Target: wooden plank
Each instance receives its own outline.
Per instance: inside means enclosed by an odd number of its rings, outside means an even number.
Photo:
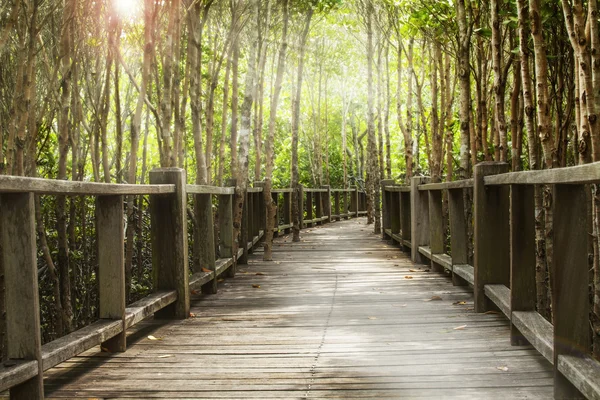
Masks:
[[[441,266],[445,269],[451,271],[452,271],[452,257],[447,254],[432,254],[431,258],[433,262],[434,262]]]
[[[98,243],[98,262],[99,318],[104,319],[120,320],[123,324],[123,329],[121,333],[103,343],[101,347],[108,352],[124,352],[126,348],[125,319],[125,305],[126,301],[125,284],[124,225],[123,196],[99,196],[96,200],[96,228]]]
[[[510,320],[511,316],[511,312],[510,297],[511,299],[510,289],[504,285],[500,284],[491,284],[484,286],[484,292],[487,297],[504,313],[506,317]]]
[[[2,355],[9,359],[18,359],[26,361],[34,361],[37,365],[37,374],[29,379],[21,382],[16,386],[11,387],[10,392],[11,399],[44,399],[41,364],[41,355],[40,318],[37,265],[34,195],[28,192],[18,194],[4,194],[0,196],[0,242],[5,292],[5,339],[7,344],[6,353]]]
[[[328,190],[327,189],[319,188],[304,188],[304,192],[307,193],[327,193]]]
[[[8,360],[2,365],[0,365],[0,391],[5,391],[17,386],[36,377],[39,373],[38,362],[37,360]]]
[[[511,185],[510,230],[510,240],[511,254],[510,265],[511,271],[510,278],[511,296],[510,303],[513,311],[536,311],[536,280],[535,275],[536,267],[534,186]],[[511,329],[511,344],[516,345],[523,345],[528,344],[522,333],[513,325]]]
[[[261,193],[263,192],[263,188],[261,187],[248,187],[247,190],[248,193]]]
[[[429,246],[419,246],[418,251],[419,253],[428,259],[431,260],[432,255],[431,250]]]
[[[223,273],[228,270],[228,269],[234,265],[234,261],[233,258],[228,258],[226,259],[222,258],[217,260],[216,271],[217,276],[221,275]]]
[[[472,179],[468,179],[448,182],[432,183],[420,185],[418,186],[418,190],[427,191],[435,190],[434,191],[454,189],[461,189],[470,188],[474,187],[474,179],[470,178]]]
[[[411,217],[412,219],[411,204],[411,196],[410,192],[406,193],[404,192],[399,192],[400,200],[400,230],[402,237],[403,250],[410,249],[412,245],[411,232],[412,227]],[[409,242],[411,246],[408,246]]]
[[[508,187],[484,186],[484,176],[499,174],[508,171],[509,167],[507,163],[483,162],[476,165],[474,169],[474,178],[475,182],[474,197],[474,266],[475,278],[474,287],[476,312],[485,312],[489,310],[489,304],[484,292],[484,286],[488,284],[510,284],[510,262],[509,191]]]
[[[600,363],[596,360],[588,356],[584,357],[571,356],[567,355],[560,355],[558,358],[558,369],[587,399],[594,400],[600,400]]]
[[[173,290],[169,291],[160,291],[152,293],[144,298],[133,303],[125,309],[125,329],[129,328],[140,322],[146,318],[153,315],[156,312],[175,302],[177,299],[177,292]],[[195,279],[195,274],[190,280],[190,288],[193,286]]]
[[[496,176],[490,176],[485,178],[485,185],[519,185],[523,184],[527,185],[538,184],[587,184],[600,182],[600,162],[596,162],[588,164],[562,168],[556,168],[544,170],[525,171],[508,173]]]
[[[235,187],[224,187],[201,185],[187,185],[186,190],[188,194],[200,194],[223,195],[231,195],[235,194]]]
[[[42,346],[42,362],[44,371],[57,365],[62,362],[96,346],[119,334],[123,331],[123,322],[119,320],[99,320],[85,327],[46,344]]]
[[[453,273],[457,275],[466,281],[469,285],[474,285],[474,269],[471,265],[465,264],[457,264],[453,265]]]
[[[283,229],[285,234],[289,234],[293,226],[292,219],[292,192],[288,193],[284,193],[283,198],[283,221],[284,223],[280,230]]]
[[[292,193],[293,191],[293,189],[291,188],[281,188],[277,189],[272,189],[271,192],[274,193]]]
[[[177,301],[171,305],[157,312],[158,318],[172,317],[184,319],[189,317],[189,284],[187,216],[186,171],[178,168],[167,168],[165,169],[156,169],[150,172],[150,182],[154,184],[175,184],[177,193],[167,196],[153,195],[150,199],[152,255],[154,290],[177,290]]]
[[[428,182],[429,178],[421,177],[413,177],[411,181],[411,192],[410,196],[411,212],[411,235],[412,241],[411,258],[413,262],[422,264],[430,262],[424,259],[420,256],[420,247],[429,245],[430,236],[429,233],[429,208],[428,204],[429,198],[427,192],[421,192],[417,190],[418,186]]]
[[[552,324],[535,311],[518,311],[512,310],[512,323],[532,346],[533,345],[552,365],[554,362],[554,336]]]
[[[552,280],[552,298],[554,330],[555,399],[577,398],[581,396],[577,388],[557,368],[557,358],[562,355],[576,355],[587,354],[590,348],[589,307],[588,289],[589,281],[589,272],[592,267],[589,251],[589,241],[592,235],[589,207],[591,202],[587,189],[582,185],[555,185],[553,195],[553,215],[554,221],[553,232],[554,254],[551,272]]]
[[[389,179],[385,179],[380,181],[381,188],[376,189],[381,191],[381,201],[382,207],[381,211],[382,217],[382,238],[384,239],[391,238],[391,234],[387,234],[386,232],[392,225],[393,204],[391,192],[385,190],[386,186],[394,184],[394,180]]]
[[[22,193],[26,192],[38,194],[55,195],[80,196],[85,195],[136,195],[169,194],[175,192],[175,186],[170,184],[133,185],[129,184],[117,184],[86,182],[23,177],[3,175],[0,178],[0,193]]]

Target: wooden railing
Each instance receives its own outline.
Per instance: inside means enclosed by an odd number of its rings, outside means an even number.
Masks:
[[[190,291],[201,289],[203,293],[216,293],[218,276],[234,277],[237,264],[243,264],[264,235],[266,216],[262,182],[247,190],[238,253],[234,254],[233,208],[236,182],[227,187],[187,185],[185,171],[177,168],[151,170],[149,185],[108,184],[64,181],[6,176],[0,176],[0,242],[5,279],[6,297],[7,361],[0,367],[0,392],[10,389],[10,399],[43,399],[43,372],[80,353],[99,345],[103,351],[122,352],[126,350],[126,330],[147,317],[186,319],[190,315]],[[94,196],[96,200],[96,222],[98,255],[99,321],[41,346],[34,194],[66,196]],[[153,294],[126,306],[124,260],[124,197],[129,195],[148,195],[150,200]],[[323,189],[304,189],[300,201],[307,206],[305,219],[303,211],[301,228],[333,221],[333,217],[350,217],[362,213],[359,204],[360,193],[355,189]],[[284,198],[283,224],[277,223],[277,233],[291,229],[291,189],[277,189],[273,191],[274,199]],[[193,217],[195,226],[194,241],[195,261],[189,266],[188,245],[188,196],[195,196]],[[340,194],[352,194],[353,202],[344,201],[344,214],[340,211],[339,200],[335,201],[335,215],[331,213],[331,192],[337,200]],[[214,238],[213,219],[213,196],[217,198],[219,237]],[[220,257],[216,258],[215,243]]]
[[[482,313],[495,306],[511,320],[511,341],[513,345],[532,344],[555,368],[555,399],[581,398],[600,399],[600,363],[590,356],[591,332],[589,321],[589,287],[592,255],[590,254],[592,235],[590,184],[600,184],[600,163],[551,170],[508,173],[508,165],[504,163],[482,163],[475,166],[473,179],[444,183],[430,183],[427,177],[413,177],[410,186],[397,186],[391,181],[383,181],[383,236],[402,245],[404,251],[410,246],[412,260],[421,263],[430,263],[432,267],[449,271],[455,285],[472,285],[474,292],[475,311]],[[553,227],[554,253],[551,269],[553,323],[548,322],[536,310],[534,189],[535,185],[553,185]],[[468,264],[468,237],[464,198],[465,190],[473,191],[473,208],[474,230],[473,234],[474,266]],[[451,255],[444,253],[444,217],[442,201],[443,193],[447,191]]]

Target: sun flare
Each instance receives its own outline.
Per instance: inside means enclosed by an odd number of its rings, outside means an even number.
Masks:
[[[142,5],[141,0],[113,0],[113,5],[116,12],[119,17],[123,19],[133,19],[140,15],[142,10]]]

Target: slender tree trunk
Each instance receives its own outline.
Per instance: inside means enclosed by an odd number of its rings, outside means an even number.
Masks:
[[[470,154],[469,155],[470,141],[470,131],[469,127],[471,102],[470,87],[470,64],[469,60],[470,44],[470,30],[467,20],[467,11],[465,5],[465,0],[457,0],[455,4],[456,5],[457,19],[459,30],[458,65],[459,86],[460,94],[460,108],[459,112],[460,126],[460,153],[459,172],[461,179],[466,179],[471,175]]]
[[[238,124],[239,85],[239,60],[240,54],[239,43],[239,39],[236,38],[233,45],[232,72],[231,118],[231,135],[230,139],[231,151],[230,150],[231,158],[231,176],[237,176],[237,168]]]
[[[390,110],[391,99],[390,84],[389,54],[390,47],[387,43],[385,51],[385,96],[384,125],[386,144],[386,179],[392,179],[391,145],[390,130],[389,124]]]
[[[375,122],[374,107],[375,97],[373,81],[373,61],[374,55],[372,18],[374,13],[373,6],[370,0],[366,0],[366,7],[367,48],[367,79],[368,83],[367,100],[367,160],[368,160],[366,185],[367,197],[367,216],[368,224],[375,223],[374,229],[374,233],[380,233],[381,226],[377,215],[375,215],[375,191],[379,189],[379,181],[377,142],[375,131]]]
[[[228,121],[228,117],[227,113],[228,111],[229,89],[229,84],[231,72],[231,62],[228,56],[224,81],[223,92],[223,99],[222,106],[223,104],[221,119],[221,135],[219,149],[219,157],[218,161],[219,165],[217,179],[217,186],[223,186],[223,181],[225,158],[225,148],[227,132]]]
[[[492,33],[492,59],[494,75],[494,81],[496,129],[499,137],[499,161],[506,162],[508,159],[507,155],[508,147],[507,129],[505,111],[505,84],[503,74],[503,49],[502,26],[502,21],[500,11],[503,7],[503,0],[490,0]]]

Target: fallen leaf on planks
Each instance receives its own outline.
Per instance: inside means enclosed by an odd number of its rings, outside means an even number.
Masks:
[[[262,276],[267,275],[265,273],[261,272],[257,272],[256,275],[258,276]]]
[[[191,318],[196,318],[196,314],[191,312],[189,314],[190,319]]]
[[[212,270],[202,267],[201,270],[202,272],[209,273],[213,272]]]
[[[216,281],[219,283],[220,283],[224,281],[224,280],[225,279],[221,278]]]
[[[439,296],[433,296],[429,299],[425,300],[426,302],[433,301],[439,301],[444,300]]]
[[[408,275],[403,278],[407,279],[413,279],[413,277],[409,275]]]
[[[101,351],[107,353],[112,353],[109,349],[103,346],[101,346]]]
[[[196,290],[192,290],[191,293],[193,295],[198,295],[201,293]]]
[[[501,314],[497,311],[491,310],[484,313],[485,314]]]
[[[377,317],[371,316],[367,318],[370,320],[377,320]]]
[[[257,284],[253,284],[252,287],[255,288],[260,288],[261,286]]]
[[[174,356],[172,355],[161,355],[156,358],[169,358]]]
[[[430,272],[430,269],[425,269],[424,272]]]
[[[508,367],[504,366],[500,366],[502,367],[495,367],[499,370],[507,372],[509,370]]]
[[[156,341],[158,340],[162,340],[162,338],[158,338],[152,335],[148,335],[150,336],[146,337],[150,340]]]
[[[456,301],[458,302],[454,302],[453,305],[464,305],[468,304],[464,301]]]
[[[466,325],[463,325],[453,328],[455,330],[463,330],[468,326]]]
[[[417,272],[417,271],[413,269],[409,269],[409,272]]]

